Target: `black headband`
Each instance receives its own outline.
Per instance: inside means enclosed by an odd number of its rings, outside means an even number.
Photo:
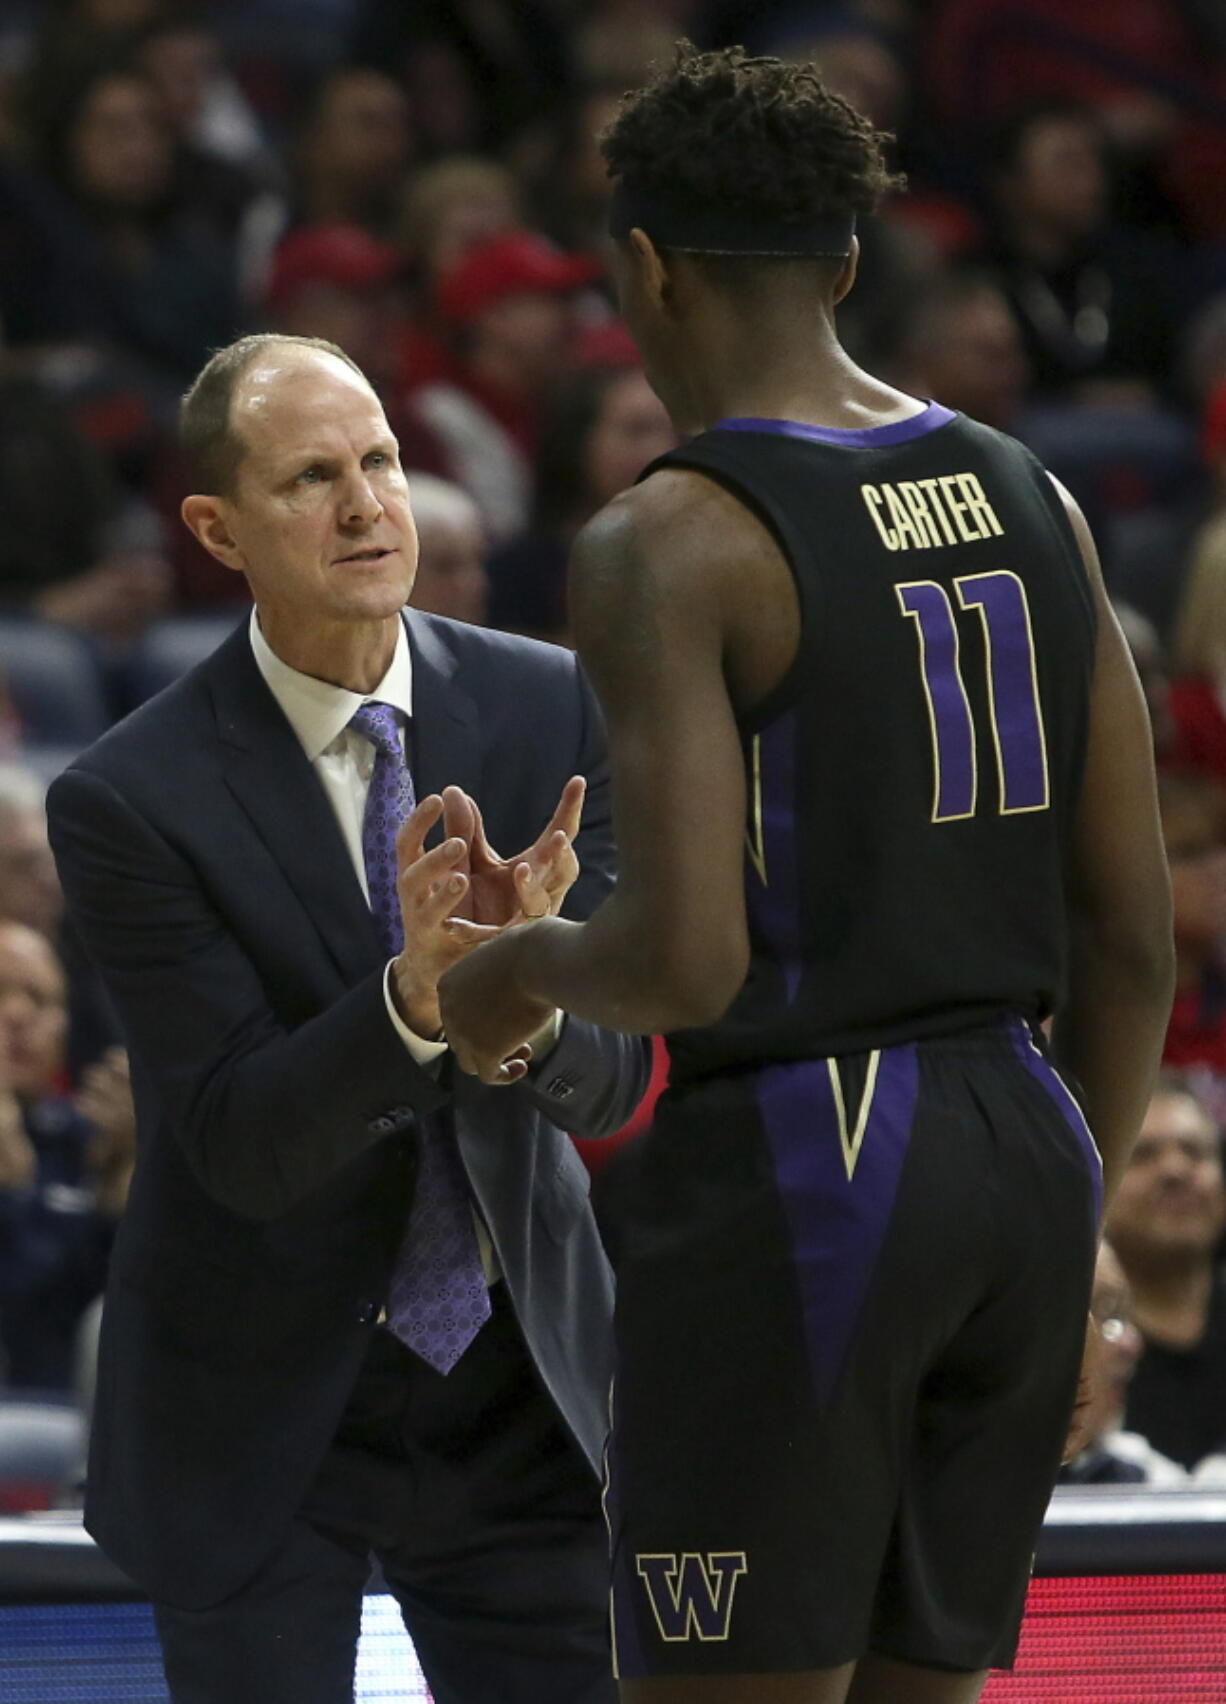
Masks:
[[[608,226],[613,239],[625,239],[634,228],[642,228],[657,246],[687,252],[834,258],[848,255],[855,230],[854,214],[814,217],[797,222],[734,208],[697,207],[655,192],[635,191],[620,179],[613,190]]]

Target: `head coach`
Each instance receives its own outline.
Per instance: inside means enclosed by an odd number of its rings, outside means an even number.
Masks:
[[[153,1601],[174,1704],[336,1704],[351,1698],[362,1593],[374,1555],[399,1602],[438,1704],[591,1704],[609,1699],[604,1543],[596,1469],[605,1427],[611,1293],[579,1162],[561,1128],[598,1136],[626,1121],[647,1079],[646,1045],[541,1008],[493,1086],[454,1073],[437,1014],[436,979],[475,943],[527,916],[590,913],[613,882],[607,780],[600,713],[569,652],[407,610],[417,543],[395,441],[369,383],[338,347],[276,335],[247,338],[214,355],[183,400],[180,429],[198,479],[183,520],[219,562],[247,576],[256,609],[210,658],[110,732],[55,781],[48,800],[52,839],[70,910],[116,1001],[131,1054],[140,1148],[105,1305],[85,1524]]]

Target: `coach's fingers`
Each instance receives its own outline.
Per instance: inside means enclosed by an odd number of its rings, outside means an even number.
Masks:
[[[461,839],[452,838],[423,853],[400,869],[397,878],[397,888],[403,904],[420,904],[436,894],[440,887],[458,879],[459,886],[448,889],[455,895],[461,894],[467,886],[468,879],[461,866],[466,854],[466,845]]]
[[[484,1078],[496,1086],[510,1084],[521,1080],[527,1073],[531,1059],[531,1048],[525,1044],[511,1055],[497,1063],[493,1075]]]
[[[572,776],[565,785],[554,813],[541,838],[545,839],[557,831],[563,832],[568,841],[573,841],[579,831],[586,792],[586,779],[582,776]]]
[[[417,862],[423,855],[425,838],[444,813],[444,801],[440,795],[432,794],[419,801],[403,822],[396,837],[397,864],[403,869]]]
[[[443,799],[444,830],[447,836],[457,836],[465,842],[466,848],[472,848],[475,829],[475,804],[463,790],[454,784],[443,789]]]
[[[478,924],[466,919],[447,916],[443,919],[442,927],[457,945],[469,950],[495,938],[503,932],[504,925],[486,925]]]

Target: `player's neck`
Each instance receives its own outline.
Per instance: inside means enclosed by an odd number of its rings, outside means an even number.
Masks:
[[[856,365],[835,337],[833,327],[823,323],[799,346],[794,334],[773,346],[769,340],[743,338],[726,343],[719,359],[695,362],[692,369],[696,375],[691,384],[691,407],[694,423],[689,429],[705,430],[728,418],[784,419],[836,429],[862,429],[906,417],[918,411],[916,400],[875,378]]]

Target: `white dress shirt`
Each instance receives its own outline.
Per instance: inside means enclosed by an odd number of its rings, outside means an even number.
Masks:
[[[348,725],[363,703],[387,703],[402,713],[407,723],[412,713],[412,660],[403,623],[399,627],[396,649],[386,674],[372,693],[362,694],[299,672],[276,656],[265,640],[253,608],[250,625],[251,645],[261,674],[294,731],[321,784],[335,816],[364,896],[369,900],[362,836],[363,819],[376,753],[372,742]],[[390,995],[390,961],[384,979],[385,1004],[392,1022],[417,1063],[428,1064],[446,1051],[446,1043],[419,1038],[402,1020]]]

